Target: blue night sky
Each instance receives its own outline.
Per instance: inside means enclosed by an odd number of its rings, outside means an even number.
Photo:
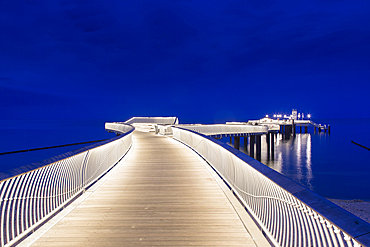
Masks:
[[[132,1],[112,0],[105,1],[89,0],[0,0],[0,120],[35,119],[103,119],[109,121],[122,121],[134,116],[178,116],[181,122],[222,122],[226,120],[245,120],[263,117],[265,113],[287,112],[296,107],[299,112],[311,113],[315,118],[334,117],[369,117],[370,39],[370,1],[344,0],[280,1],[268,0],[248,1],[244,0],[210,1],[181,0],[165,1],[139,0]]]

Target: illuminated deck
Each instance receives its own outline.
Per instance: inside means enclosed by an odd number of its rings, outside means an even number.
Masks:
[[[254,241],[244,225],[242,215],[236,211],[238,205],[230,203],[233,199],[227,196],[227,190],[223,190],[217,180],[204,162],[187,147],[171,138],[135,131],[134,136],[134,144],[130,153],[119,165],[116,171],[103,183],[67,215],[61,219],[48,231],[39,238],[32,246],[191,246],[256,246]],[[253,233],[254,227],[252,223],[249,230]]]

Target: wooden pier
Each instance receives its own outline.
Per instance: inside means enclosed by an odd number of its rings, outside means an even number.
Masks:
[[[256,246],[255,242],[247,230],[248,227],[259,230],[254,226],[246,226],[237,212],[220,186],[207,168],[205,163],[188,148],[182,144],[170,138],[148,133],[135,131],[133,150],[112,176],[83,201],[79,205],[36,241],[32,246],[195,246]]]

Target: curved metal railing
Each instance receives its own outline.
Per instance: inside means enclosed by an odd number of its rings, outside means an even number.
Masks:
[[[209,124],[205,125],[199,124],[190,124],[186,125],[182,125],[176,126],[185,129],[191,130],[208,136],[221,135],[227,135],[234,134],[238,135],[249,134],[264,134],[268,132],[268,127],[266,126],[243,125],[233,124]]]
[[[244,205],[247,210],[275,246],[318,246],[322,247],[337,246],[343,247],[360,246],[370,246],[370,224],[353,215],[306,188],[296,183],[243,153],[217,140],[195,132],[177,127],[173,127],[173,138],[177,139],[190,147],[203,157],[218,173],[230,187]]]
[[[27,171],[19,169],[20,173],[16,175],[12,175],[0,181],[0,246],[8,246],[16,243],[35,229],[48,219],[54,215],[102,176],[120,160],[130,148],[132,143],[132,133],[135,128],[129,125],[116,124],[112,123],[109,126],[116,131],[120,128],[124,134],[103,142],[59,156],[49,160],[37,167]]]
[[[178,124],[179,121],[177,117],[132,117],[132,118],[124,122],[124,123],[132,125],[133,124]]]
[[[105,125],[105,129],[109,131],[115,132],[121,134],[127,133],[133,129],[132,125],[124,123],[118,122],[106,122]]]
[[[153,132],[156,130],[156,126],[159,124],[167,124],[165,125],[172,124],[178,124],[179,121],[177,117],[132,117],[132,118],[124,122],[125,124],[129,124],[135,127],[136,130],[147,132]]]

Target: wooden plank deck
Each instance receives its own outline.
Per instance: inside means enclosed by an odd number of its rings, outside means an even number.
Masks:
[[[135,143],[132,151],[115,173],[79,205],[36,241],[32,246],[255,246],[254,242],[227,198],[217,183],[201,161],[195,156],[193,152],[182,144],[170,138],[157,136],[152,133],[147,133],[135,131],[134,136]]]

